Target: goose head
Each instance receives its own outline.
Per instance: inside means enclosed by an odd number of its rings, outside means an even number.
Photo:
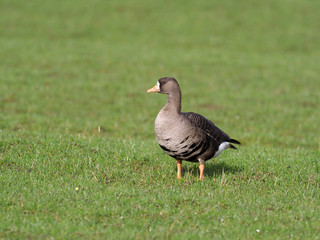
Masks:
[[[166,94],[169,94],[177,92],[180,93],[180,88],[178,83],[175,78],[169,77],[163,77],[165,78],[160,78],[155,86],[147,91],[148,93],[155,92]]]

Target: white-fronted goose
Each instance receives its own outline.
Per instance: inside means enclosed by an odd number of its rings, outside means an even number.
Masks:
[[[200,115],[192,112],[181,112],[181,93],[179,85],[175,78],[166,77],[158,80],[156,85],[147,91],[148,93],[153,92],[168,94],[168,101],[158,114],[155,121],[155,135],[159,145],[167,154],[177,160],[177,178],[181,179],[181,170],[182,160],[194,162],[200,162],[200,180],[202,180],[205,166],[205,161],[216,157],[224,150],[229,148],[238,149],[230,143],[239,144],[241,143],[236,140],[231,138],[224,132],[214,125],[211,121]]]

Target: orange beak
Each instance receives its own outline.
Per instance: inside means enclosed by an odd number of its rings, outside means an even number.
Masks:
[[[146,91],[149,93],[154,92],[159,92],[160,91],[159,84],[156,84],[154,87]]]

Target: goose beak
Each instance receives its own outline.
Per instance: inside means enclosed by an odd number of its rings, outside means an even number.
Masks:
[[[156,84],[154,87],[146,91],[149,93],[154,92],[160,92],[159,84]]]

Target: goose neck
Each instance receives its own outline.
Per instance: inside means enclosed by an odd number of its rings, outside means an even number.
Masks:
[[[168,98],[167,105],[166,103],[165,109],[173,112],[180,113],[181,111],[181,94],[180,92],[177,94],[178,93],[172,94],[169,93]]]

